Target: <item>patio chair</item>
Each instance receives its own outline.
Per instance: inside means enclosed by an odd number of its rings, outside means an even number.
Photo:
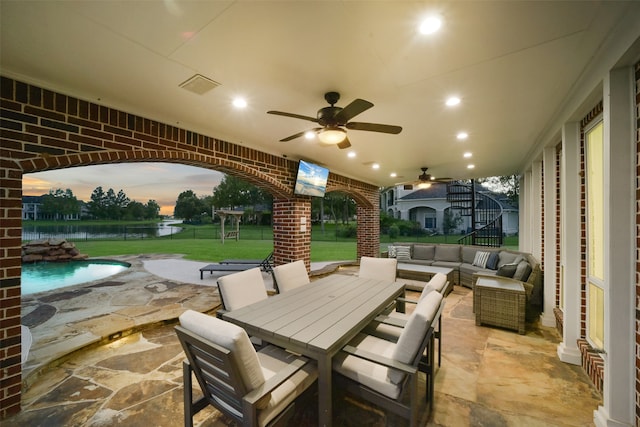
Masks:
[[[306,284],[311,283],[303,260],[299,260],[290,263],[279,265],[273,268],[274,285],[279,294]]]
[[[224,310],[231,311],[262,300],[268,298],[264,280],[260,268],[255,267],[253,268],[238,272],[221,277],[217,280],[218,288]]]
[[[358,276],[363,278],[367,278],[387,281],[392,282],[396,282],[397,264],[397,259],[393,258],[381,258],[367,257],[363,256],[360,260],[360,264]]]
[[[432,321],[439,309],[442,296],[436,292],[432,292],[418,303],[396,343],[373,336],[360,333],[334,357],[333,366],[337,383],[350,393],[354,394],[384,409],[392,412],[408,420],[412,427],[418,425],[419,403],[418,376],[421,371],[426,373],[426,386],[425,400],[431,409],[433,402],[434,389],[433,368],[433,355],[434,343]],[[426,358],[422,357],[426,350]],[[406,393],[409,401],[406,401]]]
[[[225,259],[219,262],[219,264],[243,265],[247,264],[248,265],[256,265],[262,268],[263,271],[268,272],[272,272],[273,252],[271,252],[266,258],[262,259]]]
[[[274,346],[267,346],[256,353],[245,331],[237,325],[189,309],[180,316],[180,326],[174,327],[187,358],[183,363],[184,409],[184,425],[193,427],[193,416],[210,404],[238,424],[244,426],[284,425],[293,413],[298,398],[308,397],[317,381],[317,369],[315,363]],[[193,402],[192,372],[194,374],[204,396]]]
[[[377,316],[375,320],[364,329],[368,333],[392,341],[398,341],[403,329],[408,321],[410,316],[405,313],[397,311],[393,311],[387,314]],[[416,304],[432,292],[442,294],[440,311],[436,315],[432,321],[432,325],[434,329],[434,339],[438,340],[438,366],[441,366],[442,342],[442,335],[443,337],[441,310],[443,309],[445,301],[444,296],[440,291],[445,291],[447,284],[446,275],[442,275],[444,280],[436,275],[430,281],[423,289],[418,300],[403,298],[396,299],[405,303]],[[431,283],[435,280],[435,283]]]
[[[226,259],[218,263],[209,264],[199,269],[200,273],[200,279],[203,280],[203,275],[207,270],[211,275],[215,272],[219,273],[223,272],[230,273],[244,271],[257,267],[266,272],[272,272],[272,260],[273,254],[271,253],[264,260],[252,259]]]

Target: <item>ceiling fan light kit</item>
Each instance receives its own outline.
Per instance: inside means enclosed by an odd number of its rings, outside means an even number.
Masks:
[[[318,136],[319,140],[323,143],[333,145],[341,143],[346,137],[346,132],[342,129],[338,127],[328,127],[319,131]]]

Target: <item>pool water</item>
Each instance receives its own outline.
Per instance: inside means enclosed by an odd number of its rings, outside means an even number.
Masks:
[[[129,263],[121,262],[110,260],[89,260],[85,261],[75,261],[58,263],[48,262],[25,264],[22,265],[21,283],[21,292],[23,295],[56,289],[64,287],[83,283],[105,278],[125,270],[130,267]]]

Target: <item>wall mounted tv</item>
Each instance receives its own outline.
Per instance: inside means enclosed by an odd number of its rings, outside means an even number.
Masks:
[[[324,197],[328,178],[329,169],[301,160],[299,162],[296,180],[294,190],[294,194],[311,196],[316,197]]]

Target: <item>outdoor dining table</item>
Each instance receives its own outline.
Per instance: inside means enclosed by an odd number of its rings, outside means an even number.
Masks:
[[[404,295],[404,284],[399,282],[390,282],[344,275],[331,275],[308,284],[233,311],[224,313],[223,319],[243,327],[248,334],[316,360],[318,365],[318,405],[320,426],[330,426],[332,422],[332,358],[355,336],[398,297]]]

